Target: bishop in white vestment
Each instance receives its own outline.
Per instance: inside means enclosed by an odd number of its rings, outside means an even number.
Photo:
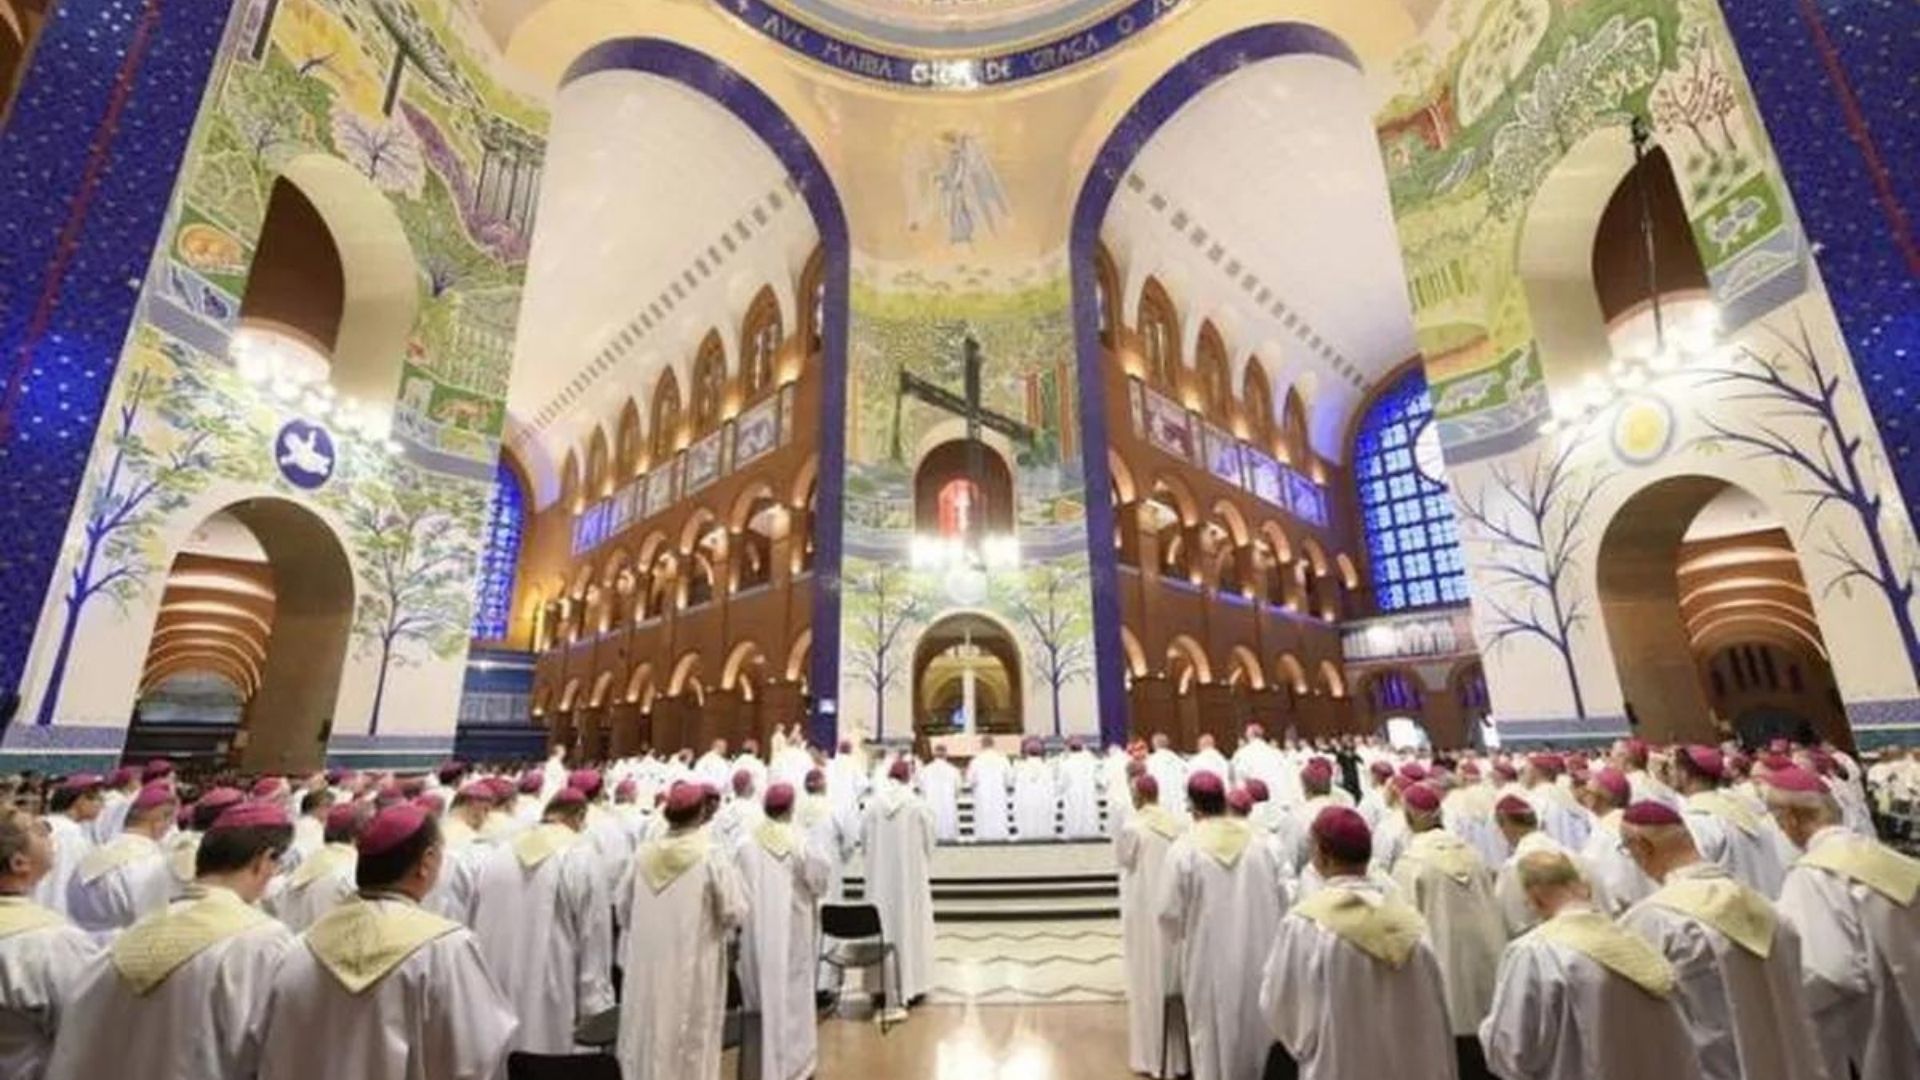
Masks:
[[[626,912],[623,992],[616,1054],[624,1080],[719,1080],[727,980],[727,939],[748,915],[744,890],[735,864],[715,843],[700,822],[706,800],[699,786],[679,783],[669,793],[664,815],[669,831],[639,847],[621,904]]]
[[[909,787],[910,767],[904,759],[894,763],[888,783],[868,801],[863,828],[867,895],[879,912],[887,941],[895,947],[898,984],[882,984],[888,994],[897,986],[904,1000],[890,1003],[897,1009],[923,996],[932,985],[935,938],[930,881],[930,863],[934,847],[932,813]]]
[[[612,1008],[612,910],[603,866],[598,852],[583,834],[587,805],[583,793],[569,786],[550,799],[543,822],[491,852],[475,883],[473,930],[488,967],[507,994],[520,1023],[512,1048],[531,1053],[559,1055],[572,1052],[577,1023]]]
[[[1099,793],[1100,761],[1090,753],[1078,737],[1068,739],[1068,751],[1057,764],[1056,769],[1061,807],[1061,832],[1067,840],[1084,840],[1101,836]]]
[[[1263,959],[1249,943],[1271,942],[1283,911],[1278,870],[1246,821],[1227,818],[1224,786],[1218,774],[1202,771],[1192,777],[1186,797],[1197,822],[1171,846],[1157,908],[1159,921],[1174,955],[1187,1015],[1192,1072],[1194,1080],[1253,1080],[1260,1076],[1272,1039],[1259,1001]]]
[[[967,785],[972,794],[973,813],[972,839],[979,842],[1003,842],[1009,838],[1010,818],[1009,792],[1012,768],[1004,755],[992,748],[990,739],[983,736],[979,752],[969,761],[966,772]]]
[[[197,879],[179,899],[118,935],[79,977],[46,1071],[47,1080],[89,1080],[134,1075],[150,1080],[252,1080],[258,1064],[258,1041],[273,973],[295,942],[292,933],[255,905],[276,872],[278,860],[291,843],[292,821],[278,805],[249,804],[226,811],[199,846]]]
[[[1846,1076],[1850,1067],[1864,1080],[1920,1080],[1920,863],[1844,827],[1841,809],[1820,776],[1794,766],[1769,773],[1765,786],[1769,810],[1787,838],[1804,853],[1785,878],[1777,910],[1801,938],[1802,983],[1832,1079]]]
[[[177,886],[159,842],[171,825],[177,803],[170,785],[158,782],[143,786],[128,804],[125,830],[114,839],[93,849],[77,866],[68,889],[67,910],[75,924],[103,940],[144,916],[165,909]]]
[[[1635,862],[1662,886],[1625,914],[1620,923],[1644,937],[1664,955],[1676,972],[1676,995],[1697,1047],[1700,1066],[1706,1080],[1829,1080],[1800,987],[1800,940],[1765,897],[1730,876],[1723,866],[1702,859],[1680,814],[1664,804],[1649,801],[1631,806],[1624,814],[1623,841]]]
[[[1429,940],[1443,978],[1458,1070],[1464,1080],[1487,1076],[1478,1041],[1478,1027],[1491,1002],[1500,959],[1507,940],[1505,923],[1494,895],[1493,874],[1470,843],[1441,827],[1442,800],[1433,787],[1423,783],[1410,786],[1401,797],[1404,816],[1413,834],[1391,870],[1400,897],[1417,910],[1427,924]]]
[[[1489,1069],[1503,1080],[1701,1080],[1691,1033],[1679,1008],[1674,970],[1653,946],[1592,908],[1586,881],[1565,852],[1549,850],[1523,855],[1518,866],[1522,887],[1542,922],[1507,947],[1502,959],[1493,1001],[1479,1031]]]
[[[271,912],[295,932],[302,932],[335,906],[354,895],[357,858],[355,839],[365,820],[366,804],[349,802],[331,806],[326,817],[323,847],[301,862],[287,878],[284,886],[270,901]]]
[[[918,771],[917,782],[921,793],[934,815],[936,840],[946,843],[955,843],[960,839],[958,807],[958,797],[963,778],[958,768],[949,760],[945,746],[936,746],[934,750],[934,758]]]
[[[1313,865],[1325,885],[1281,919],[1260,986],[1260,1004],[1275,1037],[1299,1066],[1301,1080],[1373,1080],[1390,1077],[1412,1080],[1454,1080],[1454,1050],[1443,979],[1420,914],[1367,877],[1372,858],[1370,833],[1360,813],[1347,807],[1330,807],[1312,824]]]
[[[740,965],[743,994],[747,1007],[761,1014],[760,1080],[807,1080],[817,1068],[817,1031],[814,996],[817,959],[818,903],[827,886],[828,860],[791,821],[795,800],[794,788],[784,782],[771,785],[764,799],[765,817],[734,853],[747,899],[748,918],[743,928]]]
[[[51,872],[56,860],[50,837],[34,816],[17,807],[0,807],[0,1075],[15,1080],[40,1080],[78,978],[100,951],[92,938],[56,911],[30,900],[36,884]]]
[[[260,1080],[497,1080],[505,1075],[505,1060],[517,1021],[513,1009],[483,960],[475,937],[464,927],[421,906],[441,868],[441,834],[429,814],[405,802],[381,811],[359,835],[357,876],[364,890],[326,913],[302,936],[276,973],[262,1040]]]
[[[1014,826],[1016,838],[1023,843],[1055,839],[1056,833],[1057,791],[1053,765],[1044,756],[1041,741],[1029,738],[1023,748],[1023,755],[1014,768]]]
[[[94,847],[93,824],[101,811],[100,789],[103,781],[98,775],[80,774],[68,778],[55,789],[50,800],[51,813],[42,819],[50,832],[54,858],[52,867],[35,888],[34,900],[41,906],[65,914],[67,910],[67,891],[74,873],[80,863]]]
[[[1135,1073],[1168,1080],[1188,1071],[1185,1038],[1166,1044],[1164,1001],[1179,985],[1178,972],[1172,968],[1173,954],[1159,924],[1157,903],[1163,892],[1167,858],[1172,845],[1186,825],[1158,804],[1158,785],[1151,775],[1142,775],[1133,782],[1133,810],[1115,841],[1115,853],[1120,879],[1120,896],[1128,1014],[1129,1066]]]

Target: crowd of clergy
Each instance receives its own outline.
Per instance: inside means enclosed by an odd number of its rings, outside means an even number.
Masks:
[[[755,745],[631,758],[592,768],[477,769],[457,762],[416,776],[350,772],[184,782],[168,762],[55,780],[41,799],[0,800],[0,1078],[213,1080],[490,1080],[507,1076],[508,1057],[575,1055],[586,1030],[604,1026],[625,1080],[718,1080],[730,987],[759,1020],[758,1080],[804,1080],[818,1071],[817,1020],[840,984],[821,963],[820,905],[840,900],[854,858],[894,954],[872,985],[880,1015],[894,1019],[933,985],[931,858],[938,842],[1111,841],[1119,865],[1132,1071],[1207,1080],[1501,1077],[1507,1080],[1920,1080],[1920,863],[1878,842],[1861,764],[1828,747],[1777,744],[1751,758],[1730,748],[1619,743],[1604,757],[1410,754],[1365,741],[1318,747],[1270,743],[1256,724],[1228,757],[1205,738],[1185,755],[1164,738],[1096,753],[1075,739],[1054,755],[1030,739],[1011,760],[985,739],[964,764],[842,745],[828,755],[778,731],[766,756]],[[1920,794],[1920,755],[1877,762],[1872,791],[1899,803]]]
[[[755,752],[646,757],[569,771],[557,755],[540,768],[494,773],[455,763],[412,777],[333,770],[309,777],[220,778],[201,789],[182,782],[170,762],[58,779],[44,799],[0,802],[0,1078],[194,1080],[489,1080],[508,1076],[510,1057],[563,1065],[593,1029],[609,1029],[613,1056],[626,1080],[718,1080],[728,1008],[758,1016],[759,1080],[803,1080],[816,1072],[818,1016],[839,985],[819,963],[819,907],[840,895],[847,860],[863,850],[866,900],[878,909],[895,955],[874,980],[878,1006],[892,1017],[926,992],[931,978],[933,931],[929,871],[934,822],[904,758],[848,787],[852,755],[831,764],[796,742],[763,759]],[[829,771],[844,778],[829,798]]]
[[[1128,754],[1132,812],[1118,824],[1132,1069],[1140,1075],[1225,1080],[1297,1075],[1314,1080],[1497,1078],[1520,1080],[1920,1080],[1920,862],[1879,841],[1861,764],[1830,747],[1774,743],[1752,756],[1731,747],[1614,744],[1606,753],[1437,756],[1359,747],[1359,783],[1338,784],[1335,758],[1269,743],[1255,726],[1230,759],[1137,745]],[[1903,806],[1920,788],[1920,754],[1887,757],[1873,765],[1875,795]]]

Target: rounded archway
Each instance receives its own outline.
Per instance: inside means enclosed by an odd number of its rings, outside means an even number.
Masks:
[[[957,540],[988,534],[1004,534],[1012,531],[1014,519],[1014,488],[1011,470],[999,451],[984,441],[952,440],[934,446],[921,460],[915,474],[915,527],[919,533]]]
[[[1655,482],[1628,498],[1607,525],[1598,554],[1598,587],[1602,613],[1628,715],[1645,738],[1667,741],[1717,741],[1730,736],[1760,742],[1775,735],[1818,736],[1849,746],[1852,736],[1840,706],[1825,642],[1792,539],[1769,507],[1745,489],[1713,476],[1682,475]]]
[[[947,735],[968,731],[1017,734],[1024,731],[1024,687],[1020,648],[1017,638],[1000,622],[982,614],[963,611],[937,620],[921,636],[914,652],[912,687],[915,731],[920,736]]]
[[[124,751],[129,760],[164,754],[218,755],[222,748],[245,769],[286,773],[315,768],[323,762],[345,663],[355,598],[354,581],[347,553],[329,525],[306,507],[275,497],[236,502],[209,515],[190,534],[173,559],[146,652],[140,699]]]

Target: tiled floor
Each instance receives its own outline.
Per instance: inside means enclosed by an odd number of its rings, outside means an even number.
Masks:
[[[937,933],[934,984],[928,1000],[936,1004],[1007,1005],[1041,1003],[1110,1003],[1124,1001],[1125,975],[1119,922],[1108,920],[1079,920],[1056,922],[1008,922],[941,924]]]
[[[909,1020],[882,1036],[873,1023],[843,1020],[821,1024],[818,1080],[1124,1080],[1131,1075],[1126,1063],[1127,1039],[1124,1005],[1054,1004],[999,1008],[933,1005],[914,1009]]]

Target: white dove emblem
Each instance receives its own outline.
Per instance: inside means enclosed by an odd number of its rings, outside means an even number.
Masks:
[[[283,434],[281,441],[282,452],[279,459],[280,465],[311,476],[324,477],[329,473],[332,465],[332,456],[318,447],[319,433],[310,430],[305,432],[288,431]]]

